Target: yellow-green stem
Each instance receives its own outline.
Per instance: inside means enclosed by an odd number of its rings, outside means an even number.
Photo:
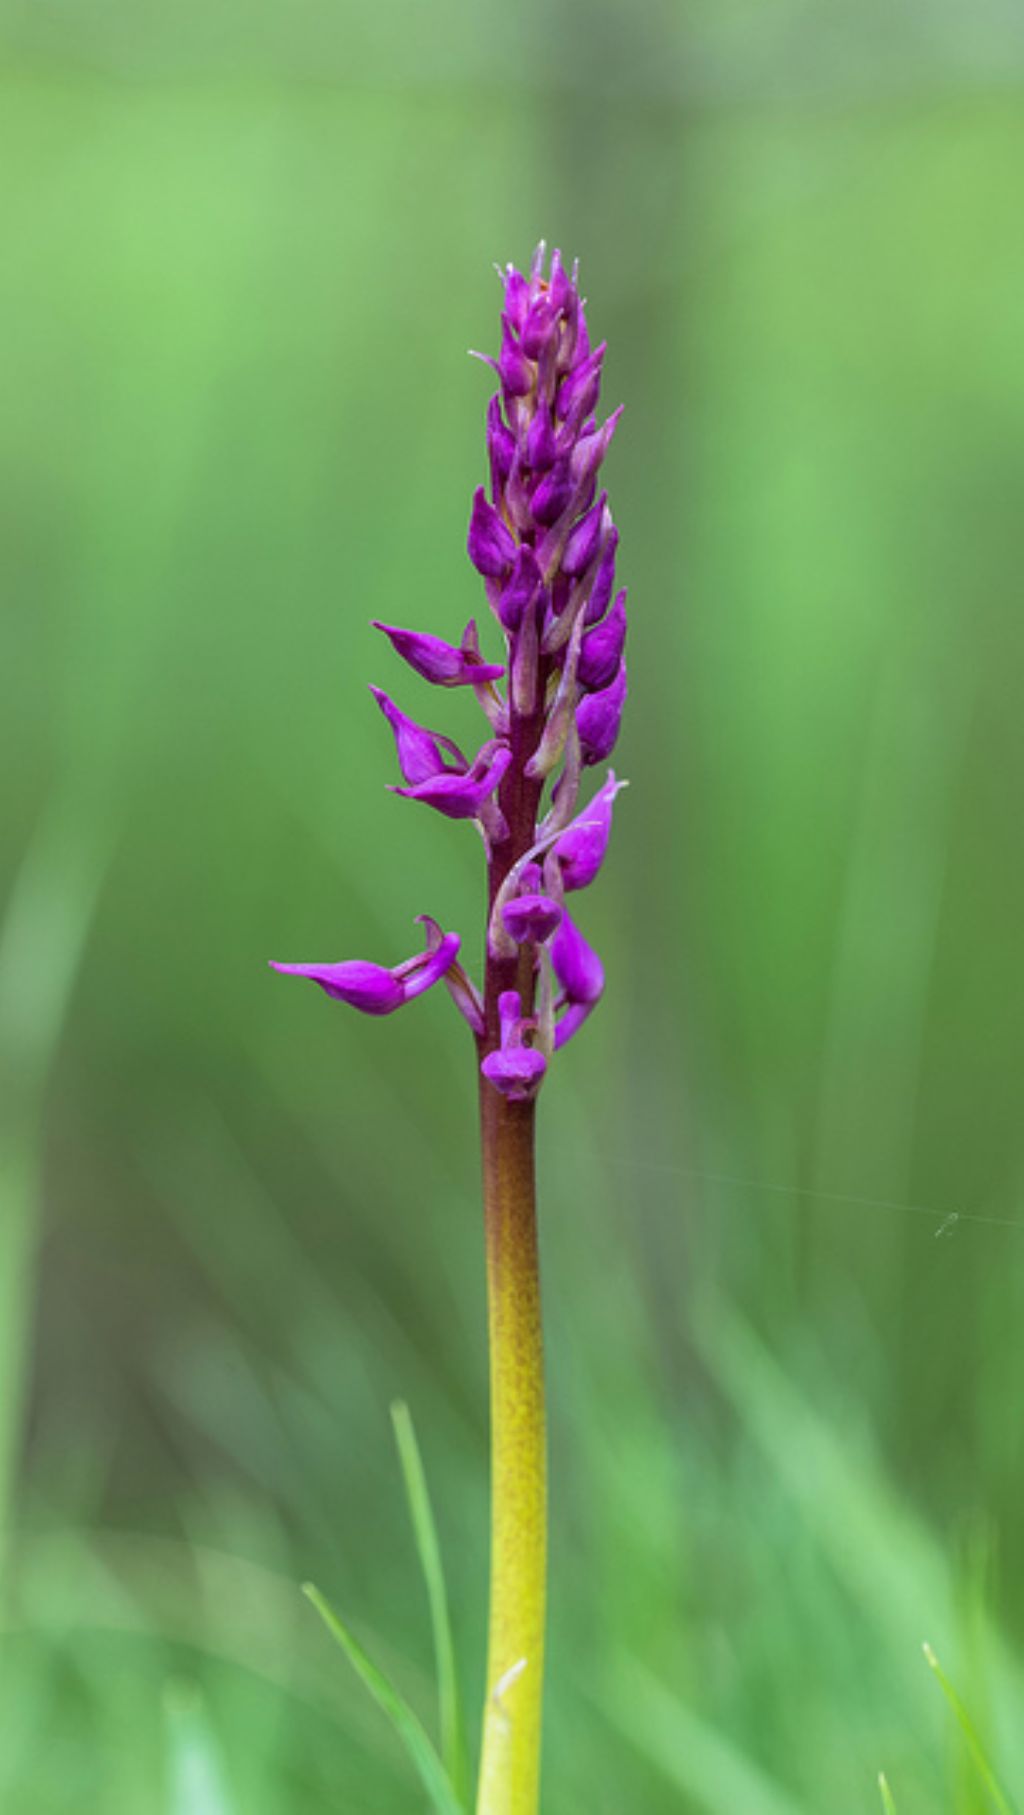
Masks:
[[[492,1501],[490,1618],[486,1694],[477,1815],[534,1815],[538,1809],[546,1583],[546,1442],[541,1310],[535,1205],[534,1144],[535,1103],[509,1102],[484,1080],[480,1082],[490,1341]]]

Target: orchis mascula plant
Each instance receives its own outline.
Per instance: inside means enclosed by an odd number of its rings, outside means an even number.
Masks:
[[[370,1014],[387,1015],[443,979],[475,1037],[478,1052],[488,1270],[492,1432],[492,1540],[490,1636],[478,1810],[481,1815],[529,1815],[537,1808],[544,1634],[546,1519],[544,1397],[534,1178],[534,1102],[554,1055],[575,1035],[602,995],[602,962],[571,917],[565,899],[593,882],[605,857],[618,783],[611,769],[587,805],[578,802],[583,771],[606,760],[616,743],[625,696],[625,593],[613,591],[618,534],[597,477],[621,412],[599,424],[596,418],[604,345],[591,349],[578,283],[555,250],[547,272],[542,244],[526,277],[510,266],[502,276],[505,291],[500,353],[486,360],[500,381],[486,413],[491,496],[479,488],[473,502],[467,546],[506,644],[501,665],[484,660],[473,620],[457,646],[428,633],[377,624],[416,675],[439,687],[472,687],[490,733],[471,761],[450,738],[421,727],[376,687],[373,696],[393,732],[403,784],[393,791],[481,828],[489,871],[486,962],[482,993],[458,963],[460,940],[424,915],[425,951],[389,969],[367,961],[276,965],[277,970],[312,979],[330,995]]]

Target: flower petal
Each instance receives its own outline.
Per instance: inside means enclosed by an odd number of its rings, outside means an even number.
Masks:
[[[402,985],[390,970],[369,961],[351,960],[334,964],[270,963],[279,973],[304,977],[317,983],[332,998],[343,1001],[367,1014],[379,1016],[394,1012],[406,999]]]

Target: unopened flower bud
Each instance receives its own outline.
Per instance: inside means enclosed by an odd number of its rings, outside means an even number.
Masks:
[[[554,463],[557,455],[557,441],[548,408],[539,406],[527,431],[526,448],[527,464],[538,473],[548,471]]]
[[[538,484],[532,496],[531,505],[532,514],[537,523],[546,526],[555,523],[565,510],[573,495],[573,487],[567,459],[559,458]]]
[[[511,473],[515,458],[516,448],[515,439],[502,417],[500,399],[496,394],[490,401],[487,414],[487,446],[491,469],[492,488],[495,504],[499,501],[501,493]]]
[[[591,588],[584,614],[586,624],[596,623],[606,612],[614,588],[616,554],[619,537],[618,530],[612,525],[602,551],[601,558]]]
[[[578,890],[589,886],[599,872],[606,853],[611,829],[613,803],[616,795],[626,783],[617,781],[613,771],[609,770],[607,779],[592,801],[575,816],[554,847],[552,856],[559,868],[562,884],[567,891]]]
[[[556,400],[556,410],[560,419],[575,426],[588,416],[596,405],[600,390],[601,368],[606,348],[604,342],[564,378],[559,388]]]
[[[511,569],[516,557],[516,543],[496,509],[488,502],[483,487],[478,487],[474,497],[467,542],[470,559],[482,575],[500,579]]]
[[[600,499],[573,528],[569,535],[561,561],[562,571],[572,577],[580,576],[588,568],[598,551],[602,539],[611,529],[611,519],[607,512],[607,494],[603,493]]]
[[[542,577],[532,548],[527,544],[521,544],[517,552],[515,564],[506,584],[498,598],[496,606],[497,615],[506,631],[514,632],[519,629],[525,612],[538,600],[542,584]]]
[[[605,689],[588,694],[579,704],[576,721],[584,764],[591,765],[605,761],[612,751],[618,738],[627,691],[626,664],[622,661],[615,677]]]
[[[578,666],[578,677],[584,688],[598,690],[608,685],[617,672],[622,656],[627,629],[627,619],[625,605],[627,593],[624,588],[617,596],[614,605],[606,617],[583,635]]]

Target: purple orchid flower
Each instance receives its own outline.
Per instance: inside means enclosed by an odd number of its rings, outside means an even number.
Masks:
[[[618,792],[627,784],[618,780],[610,769],[605,783],[588,806],[579,813],[556,843],[552,853],[563,887],[567,890],[578,890],[589,886],[598,873],[604,860],[610,836],[613,802]]]
[[[534,1095],[546,1071],[547,1061],[540,1051],[525,1044],[524,1039],[531,1025],[522,1015],[520,997],[516,990],[501,993],[498,1004],[500,1023],[500,1046],[484,1058],[481,1068],[484,1076],[501,1094],[511,1101],[525,1101]]]
[[[428,942],[428,950],[391,969],[369,961],[351,960],[332,964],[271,962],[271,968],[283,974],[301,976],[317,983],[330,996],[373,1016],[388,1015],[429,988],[443,977],[456,960],[460,945],[459,934],[442,935],[438,943]]]
[[[481,662],[475,622],[469,621],[461,643],[457,648],[434,635],[409,631],[374,620],[372,625],[387,635],[395,649],[421,677],[434,684],[448,687],[489,682],[500,679],[504,673],[504,667]]]
[[[391,791],[406,798],[423,801],[448,817],[459,819],[478,818],[486,802],[493,796],[512,761],[511,750],[493,740],[481,748],[473,762],[465,771],[439,770],[413,786],[392,786]]]

